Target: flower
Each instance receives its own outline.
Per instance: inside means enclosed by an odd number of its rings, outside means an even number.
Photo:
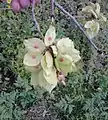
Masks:
[[[98,3],[94,3],[96,4],[90,2],[90,4],[84,8],[83,7],[82,12],[87,14],[87,15],[91,14],[92,17],[92,15],[97,19],[99,19],[97,18],[102,19],[102,21],[106,21],[107,20],[106,17],[104,17],[102,13],[100,11],[100,5]]]
[[[90,39],[95,38],[93,37],[97,36],[98,33],[100,28],[99,23],[93,20],[91,21],[86,22],[85,26],[87,35],[88,35]]]
[[[82,10],[83,14],[84,12],[89,18],[89,16],[92,17],[93,15],[93,19],[91,21],[87,21],[85,24],[86,32],[89,38],[91,39],[97,36],[98,32],[99,32],[100,26],[98,22],[96,21],[99,20],[107,22],[105,21],[107,20],[106,17],[104,17],[102,13],[100,11],[100,5],[98,3],[94,3],[96,4],[90,2],[90,4],[84,8]]]
[[[45,35],[44,42],[38,38],[34,38],[26,40],[24,42],[25,48],[26,46],[27,53],[25,54],[23,62],[27,70],[28,69],[31,73],[31,84],[35,86],[40,85],[38,86],[44,87],[47,91],[51,92],[56,86],[58,81],[63,81],[67,75],[68,73],[73,71],[75,67],[75,63],[81,59],[80,54],[79,56],[79,51],[74,48],[74,45],[72,41],[68,38],[63,38],[56,42],[56,31],[54,26],[50,25],[50,26]],[[62,75],[58,74],[60,73],[64,73]]]

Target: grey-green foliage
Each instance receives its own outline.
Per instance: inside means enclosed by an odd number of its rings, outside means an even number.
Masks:
[[[85,115],[86,120],[95,120],[93,119],[98,120],[108,120],[108,103],[107,98],[108,94],[105,92],[106,93],[101,92],[93,94],[92,93],[91,98],[88,98],[85,102],[85,103],[83,108],[85,112],[84,116]]]
[[[82,67],[81,71],[72,74],[68,76],[67,83],[66,87],[59,85],[53,92],[53,99],[48,99],[47,101],[48,105],[45,103],[47,107],[52,106],[57,112],[57,116],[59,120],[108,120],[108,109],[107,111],[108,103],[108,99],[107,95],[108,87],[108,75],[107,73],[108,69],[107,65],[108,61],[107,58],[105,62],[103,58],[99,64],[99,59],[97,58],[97,54],[95,50],[91,47],[87,40],[75,26],[69,26],[72,22],[64,16],[60,11],[57,10],[55,11],[56,15],[55,20],[57,31],[57,38],[62,38],[60,37],[66,36],[70,38],[74,41],[76,49],[80,50],[82,61]],[[25,71],[22,60],[23,60],[24,50],[23,40],[27,38],[34,37],[40,37],[38,33],[34,27],[31,18],[31,11],[27,10],[29,11],[24,11],[16,15],[9,11],[0,12],[0,52],[2,52],[0,55],[0,66],[5,70],[2,72],[2,76],[6,72],[7,68],[12,67],[14,71],[15,71],[23,77],[29,79],[29,74]],[[32,89],[31,88],[26,81],[19,80],[13,85],[7,84],[7,82],[4,78],[4,82],[0,84],[0,88],[7,88],[9,93],[2,92],[0,96],[0,120],[4,119],[5,120],[18,120],[16,119],[22,120],[23,115],[21,114],[25,113],[25,109],[31,106],[35,103],[38,96],[37,92],[41,92],[40,91]],[[41,30],[44,35],[49,26],[51,21],[50,22],[49,11],[50,5],[49,1],[43,0],[40,9],[36,8],[36,17],[41,27]],[[104,49],[107,55],[107,25],[106,30],[100,31],[100,37],[94,40],[100,48]],[[67,10],[71,8],[71,4],[66,4],[66,0],[60,0],[61,3]],[[77,3],[80,4],[78,0],[76,1],[74,0],[74,5],[77,9]],[[10,79],[15,82],[15,78]],[[73,2],[70,0],[68,0],[68,2]],[[83,2],[88,2],[84,0]],[[44,99],[41,97],[42,101]],[[67,7],[70,5],[70,8]],[[99,57],[101,56],[103,55],[99,55]]]
[[[107,120],[108,118],[108,93],[102,91],[102,87],[95,90],[92,87],[91,89],[91,85],[86,86],[84,82],[83,83],[84,76],[80,74],[80,78],[78,74],[79,73],[75,73],[71,76],[69,76],[69,80],[68,80],[66,88],[65,88],[61,86],[59,90],[58,88],[55,94],[54,92],[55,98],[55,102],[56,100],[55,106],[59,112],[58,117],[61,120],[63,120],[65,118],[67,120]],[[57,97],[55,96],[59,96],[59,98]],[[103,81],[103,78],[102,79]]]
[[[3,120],[12,120],[16,119],[17,120],[21,120],[21,116],[23,115],[23,112],[20,107],[18,107],[15,100],[16,100],[16,98],[17,92],[13,91],[14,92],[8,93],[2,92],[0,95],[0,119]]]
[[[26,113],[26,109],[30,107],[35,103],[36,103],[37,97],[38,99],[40,94],[38,93],[41,92],[39,88],[39,91],[38,89],[34,90],[28,83],[28,82],[23,80],[19,77],[18,76],[17,80],[14,85],[15,85],[14,88],[14,90],[8,93],[6,92],[1,92],[0,95],[0,120],[20,120],[24,119],[24,114]]]

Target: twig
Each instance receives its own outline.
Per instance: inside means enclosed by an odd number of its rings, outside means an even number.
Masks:
[[[35,17],[35,0],[33,0],[32,3],[32,18],[34,22],[35,26],[38,30],[40,33],[40,28],[38,23]]]
[[[87,35],[82,26],[80,26],[80,25],[77,20],[76,20],[74,16],[73,16],[68,12],[60,5],[55,1],[55,6],[60,9],[63,13],[69,16],[72,20],[72,22],[73,20],[76,25],[80,30],[80,31],[84,32],[83,33],[91,44],[97,51],[101,51],[100,50],[95,44]]]
[[[51,17],[55,18],[54,17],[55,15],[54,12],[54,4],[55,0],[51,0]]]

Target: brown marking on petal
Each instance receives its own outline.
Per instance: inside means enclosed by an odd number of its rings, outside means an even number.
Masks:
[[[32,54],[32,59],[35,59],[37,57],[33,55]]]
[[[38,49],[39,47],[35,42],[34,48]]]
[[[64,62],[64,59],[62,58],[59,59],[60,62]]]
[[[51,41],[53,39],[50,37],[48,37],[48,41]]]

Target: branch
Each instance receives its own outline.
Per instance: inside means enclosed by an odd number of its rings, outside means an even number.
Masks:
[[[89,38],[84,30],[82,26],[80,26],[80,25],[76,19],[74,18],[76,17],[74,17],[68,12],[60,5],[55,1],[55,6],[61,10],[64,14],[69,16],[72,20],[72,22],[73,20],[76,25],[80,30],[81,32],[82,30],[82,32],[86,37],[93,47],[99,52],[100,52],[100,50],[95,44],[92,40],[92,39]]]
[[[55,16],[54,12],[54,7],[55,5],[54,4],[55,0],[51,0],[51,17],[55,18],[53,17]]]
[[[32,18],[34,22],[35,27],[37,28],[40,33],[40,28],[38,23],[35,17],[35,0],[33,0],[32,3]]]

